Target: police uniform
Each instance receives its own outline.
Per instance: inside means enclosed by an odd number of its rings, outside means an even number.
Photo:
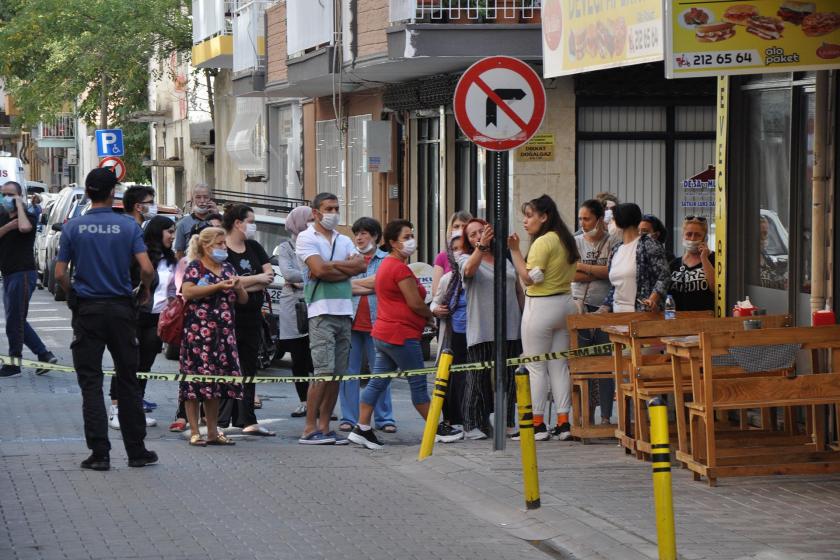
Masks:
[[[82,394],[84,427],[87,446],[96,455],[108,455],[110,447],[107,416],[103,398],[102,356],[106,346],[113,357],[116,371],[116,387],[120,402],[119,415],[120,428],[129,460],[145,454],[144,440],[146,431],[141,389],[136,375],[138,366],[137,313],[134,305],[130,269],[135,255],[146,252],[141,229],[131,217],[115,213],[110,207],[92,208],[84,215],[68,221],[62,231],[58,261],[74,263],[73,288],[76,302],[73,306],[73,341],[71,345],[74,365]]]

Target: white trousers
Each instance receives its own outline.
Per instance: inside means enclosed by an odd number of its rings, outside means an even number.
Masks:
[[[570,293],[546,297],[526,297],[525,307],[522,318],[521,329],[523,352],[525,356],[569,350],[569,335],[566,322],[568,316],[577,312]],[[557,406],[557,412],[568,414],[571,410],[571,382],[567,359],[562,359],[528,364],[534,415],[545,415],[549,389]]]

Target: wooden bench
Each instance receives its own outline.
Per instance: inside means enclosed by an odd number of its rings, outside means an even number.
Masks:
[[[687,467],[695,473],[695,480],[705,475],[712,487],[719,477],[782,474],[808,474],[840,472],[840,453],[826,446],[825,406],[840,403],[840,326],[769,329],[724,333],[703,332],[698,336],[702,367],[691,367],[693,402],[684,404],[689,414],[691,456],[686,458]],[[774,407],[802,408],[806,419],[804,432],[798,431],[793,413],[785,415],[785,430],[781,432],[754,434],[748,430],[735,439],[722,440],[716,428],[715,411],[757,408],[766,409]],[[774,367],[766,371],[747,373],[732,377],[725,375],[727,368],[716,367],[714,358],[751,347],[768,352],[783,345],[797,345],[809,355],[813,373],[797,373],[797,367]],[[821,350],[828,352],[827,372],[817,369],[816,353]]]
[[[682,371],[675,378],[671,356],[667,352],[663,354],[644,355],[645,347],[651,345],[660,346],[664,339],[689,335],[695,335],[701,332],[744,332],[743,322],[754,317],[731,317],[717,318],[701,317],[699,318],[679,318],[671,320],[632,322],[629,326],[634,343],[631,347],[631,353],[639,354],[632,372],[633,386],[625,392],[625,399],[631,403],[635,422],[636,451],[639,458],[645,458],[651,454],[649,431],[649,418],[647,414],[647,401],[656,396],[665,395],[674,395],[675,411],[682,411],[685,394],[691,390],[690,375],[684,375]],[[789,315],[762,316],[763,328],[773,328],[788,327],[793,324]],[[677,435],[686,433],[686,421],[684,415],[677,413]]]
[[[572,387],[572,413],[570,417],[571,435],[586,444],[590,439],[615,437],[618,426],[614,424],[603,425],[592,421],[593,410],[591,406],[590,382],[603,379],[616,378],[616,363],[611,351],[600,356],[571,357],[568,361],[570,370]],[[627,313],[591,313],[572,315],[567,318],[567,325],[570,335],[570,349],[575,350],[580,348],[579,337],[581,330],[600,329],[608,325],[627,324],[633,321],[663,319],[662,313],[654,312],[631,312]],[[623,379],[628,373],[622,364],[619,377]]]

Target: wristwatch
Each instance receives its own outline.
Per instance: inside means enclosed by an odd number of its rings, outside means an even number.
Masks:
[[[479,244],[478,247],[479,250],[483,252],[488,252],[490,248],[489,246]]]

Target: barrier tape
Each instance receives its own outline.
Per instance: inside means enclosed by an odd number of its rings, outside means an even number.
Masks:
[[[436,367],[384,373],[370,374],[341,375],[302,377],[256,376],[219,376],[161,372],[137,372],[137,378],[154,381],[199,382],[208,383],[245,383],[268,384],[281,383],[359,380],[379,378],[398,378],[431,374],[437,371]],[[611,342],[577,349],[508,359],[506,362],[509,367],[572,357],[596,356],[612,349]],[[0,355],[0,365],[15,365],[21,367],[49,370],[66,373],[75,373],[75,367]],[[456,372],[494,368],[494,361],[484,361],[452,366],[450,371]],[[115,370],[104,370],[103,374],[109,376],[115,375]]]

